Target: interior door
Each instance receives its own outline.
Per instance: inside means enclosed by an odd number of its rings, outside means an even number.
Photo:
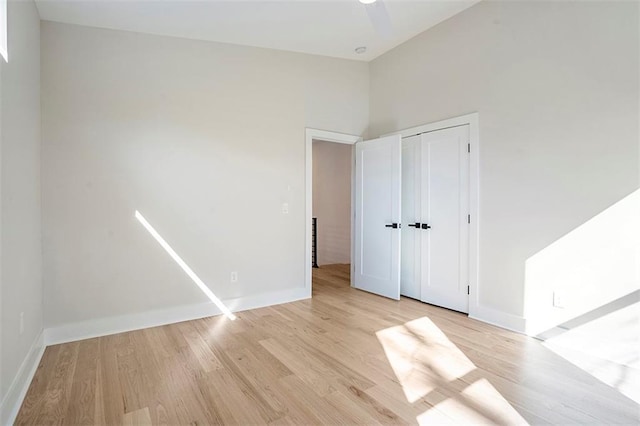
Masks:
[[[421,190],[422,216],[423,229],[422,248],[422,282],[421,295],[422,301],[462,312],[468,313],[468,251],[469,171],[469,156],[468,152],[469,126],[461,126],[422,134],[422,186]]]
[[[421,154],[421,135],[402,138],[402,216],[401,243],[401,295],[421,300],[421,283],[420,274],[421,264],[420,260],[421,254],[421,234],[420,225],[415,224],[420,220]]]
[[[354,287],[363,290],[397,300],[400,296],[400,253],[401,231],[401,138],[400,134],[356,143],[355,232]]]

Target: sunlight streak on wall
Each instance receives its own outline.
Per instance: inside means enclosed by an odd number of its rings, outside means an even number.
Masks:
[[[627,196],[529,258],[526,262],[525,275],[525,296],[524,305],[527,334],[536,335],[634,291],[640,289],[640,189]],[[559,294],[561,302],[557,299]]]
[[[143,216],[140,212],[136,210],[135,215],[136,218],[173,259],[184,271],[200,289],[221,311],[225,316],[231,320],[235,320],[236,316],[225,306],[195,273],[159,234]]]

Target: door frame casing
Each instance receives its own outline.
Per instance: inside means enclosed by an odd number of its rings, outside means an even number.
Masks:
[[[470,146],[469,169],[469,212],[471,219],[469,226],[469,309],[469,317],[477,317],[479,310],[480,291],[479,284],[479,206],[480,199],[479,174],[479,156],[480,148],[479,125],[479,112],[469,114],[438,121],[385,134],[384,136],[399,134],[404,138],[413,135],[467,125],[469,126],[469,142]]]
[[[305,131],[305,238],[305,287],[308,292],[308,297],[312,296],[312,271],[311,248],[313,187],[313,159],[312,155],[313,147],[313,141],[317,140],[352,145],[363,140],[361,136],[347,134],[310,128],[306,128]],[[355,249],[354,242],[354,204],[355,154],[352,148],[351,169],[351,203],[350,210],[351,232],[350,240],[351,266],[351,286],[353,286],[353,278]]]

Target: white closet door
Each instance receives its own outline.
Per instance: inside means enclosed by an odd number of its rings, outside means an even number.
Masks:
[[[402,216],[401,243],[401,295],[417,299],[421,299],[421,282],[420,277],[421,229],[414,224],[420,221],[420,195],[421,157],[420,153],[421,143],[421,136],[417,135],[402,139]]]
[[[356,288],[398,300],[400,296],[401,186],[401,139],[398,135],[356,143],[356,170],[355,249],[354,284]]]
[[[422,218],[420,222],[428,224],[431,228],[422,230],[422,286],[421,297],[425,302],[463,312],[468,312],[468,225],[467,221],[469,193],[469,155],[467,149],[469,138],[469,126],[462,126],[422,134]]]

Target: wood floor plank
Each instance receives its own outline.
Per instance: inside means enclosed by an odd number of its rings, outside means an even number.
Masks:
[[[385,405],[400,416],[408,423],[415,423],[418,417],[422,416],[432,424],[454,424],[453,420],[423,400],[419,400],[412,404],[407,404],[400,384],[384,382],[365,391],[368,395],[379,403]],[[432,413],[428,416],[424,416],[428,412]]]
[[[104,417],[107,424],[119,424],[122,420],[122,416],[125,412],[124,404],[124,400],[118,376],[117,351],[117,345],[122,339],[122,334],[100,337],[101,356],[100,363],[101,368],[100,370],[102,382],[101,391],[103,396],[104,406]]]
[[[146,394],[147,409],[152,423],[159,425],[167,425],[176,424],[178,420],[171,408],[173,400],[171,396],[167,394],[164,385],[167,379],[163,372],[166,367],[164,362],[172,357],[163,350],[138,352],[137,360],[150,389]],[[160,342],[167,342],[166,337],[161,327],[155,327],[140,333],[135,333],[131,334],[131,338],[132,344],[136,347],[151,347],[155,348]]]
[[[197,328],[191,322],[177,323],[178,330],[180,330],[191,350],[196,357],[203,371],[208,372],[223,368],[222,364],[199,333]]]
[[[385,424],[376,420],[376,416],[370,414],[365,407],[361,407],[358,403],[352,401],[343,391],[339,390],[328,395],[324,398],[332,407],[347,418],[349,424],[367,425],[380,424]],[[399,425],[401,422],[397,422]]]
[[[280,378],[285,377],[279,374],[277,370],[270,369],[268,365],[272,365],[278,361],[270,355],[262,355],[262,358],[258,358],[251,350],[247,349],[230,354],[230,358],[235,365],[233,369],[238,375],[242,374],[250,384],[261,396],[264,403],[268,404],[274,414],[271,415],[273,421],[283,416],[287,411],[286,396],[279,392],[278,386],[273,384]],[[274,360],[265,362],[265,357],[273,358]]]
[[[187,344],[179,338],[178,329],[174,326],[161,327],[166,332],[165,336],[168,342],[183,342],[185,345],[170,346],[171,353],[169,357],[156,357],[162,377],[162,382],[159,390],[160,394],[159,398],[163,401],[168,401],[166,408],[166,414],[170,420],[174,418],[177,424],[216,424],[216,414],[209,409],[210,404],[200,385],[199,379],[206,377],[207,373],[199,369],[199,363]],[[174,423],[172,420],[169,424]]]
[[[348,424],[348,422],[341,413],[336,410],[322,397],[319,397],[315,390],[310,388],[308,384],[304,382],[296,375],[292,375],[278,380],[292,397],[294,396],[306,409],[308,416],[312,416],[317,419],[313,424],[324,424],[328,425],[339,424]],[[328,392],[325,396],[330,394]]]
[[[389,425],[393,425],[403,423],[401,417],[394,411],[384,404],[369,396],[364,390],[352,385],[345,387],[340,387],[338,391],[342,395],[351,401],[355,405],[359,407],[375,420],[377,423]]]
[[[96,364],[96,385],[94,403],[94,424],[99,425],[107,425],[105,414],[105,400],[103,391],[104,383],[104,379],[102,361],[100,357],[101,349],[101,339],[98,340],[99,353],[98,358]]]
[[[116,353],[117,373],[124,403],[124,412],[127,413],[139,410],[148,407],[149,399],[149,394],[153,389],[152,384],[148,379],[141,366],[139,359],[141,352],[136,350],[132,340],[132,333],[124,336],[117,349]]]
[[[66,423],[71,424],[95,424],[96,404],[97,373],[99,352],[99,338],[85,340],[80,342],[78,350],[78,360],[76,366],[71,389],[70,398],[71,403],[69,404],[64,418]]]
[[[58,354],[54,368],[54,374],[49,380],[44,395],[44,403],[39,413],[33,424],[51,423],[56,424],[64,424],[64,416],[68,408],[68,403],[75,403],[69,400],[77,362],[78,352],[80,344],[77,342],[74,343],[62,345]]]
[[[282,416],[276,416],[270,417],[266,415],[262,405],[257,405],[254,397],[243,390],[243,384],[239,383],[236,376],[225,369],[213,371],[207,375],[207,380],[217,392],[216,400],[220,401],[221,405],[234,408],[232,411],[232,417],[236,420],[230,423],[239,424],[265,424]],[[242,407],[242,409],[237,409],[236,407]]]
[[[122,424],[124,426],[143,426],[152,425],[149,409],[146,407],[141,409],[130,412],[123,415]]]
[[[640,424],[640,405],[548,350],[537,340],[473,320],[468,316],[405,298],[397,302],[349,287],[350,265],[325,265],[313,271],[313,298],[238,313],[235,321],[219,316],[48,347],[45,352],[15,422],[20,425],[63,424],[243,425],[248,424],[292,425],[325,424]]]
[[[58,357],[62,345],[55,345],[46,348],[34,376],[17,417],[16,425],[35,424],[36,419],[42,409],[44,402],[47,387],[55,372],[56,361]]]
[[[329,379],[325,374],[326,370],[320,365],[313,365],[311,360],[306,352],[299,349],[299,346],[288,346],[271,337],[260,342],[270,353],[291,369],[298,379],[302,381],[316,393],[320,397],[327,395],[336,390]]]

